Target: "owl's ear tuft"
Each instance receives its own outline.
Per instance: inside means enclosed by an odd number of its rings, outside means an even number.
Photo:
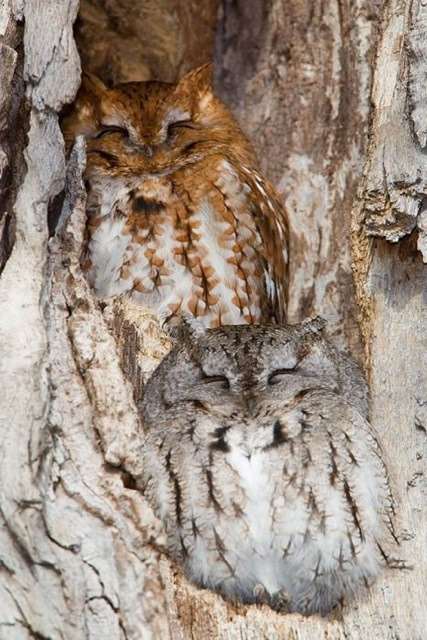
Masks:
[[[61,117],[61,126],[65,140],[67,149],[71,148],[76,136],[81,135],[88,137],[93,136],[97,130],[104,96],[106,96],[108,90],[101,80],[92,74],[83,71],[82,78],[82,82],[75,101],[68,109],[63,110]]]
[[[108,89],[101,79],[96,76],[95,75],[85,71],[82,75],[82,81],[80,91],[86,95],[91,97],[98,98],[104,95],[108,92]]]
[[[105,102],[104,97],[108,94],[108,89],[101,80],[92,74],[83,71],[81,85],[75,101],[69,110],[64,110],[61,116],[61,126],[65,139],[67,150],[71,147],[76,136],[82,135],[87,138],[92,136],[97,132],[103,107],[102,106]]]
[[[177,88],[185,90],[192,93],[199,92],[197,93],[203,94],[212,91],[213,77],[213,63],[207,63],[199,67],[190,71],[184,75],[178,83]]]
[[[302,323],[302,334],[311,333],[315,333],[319,334],[323,331],[326,326],[326,320],[319,316],[315,316],[317,317],[305,319]]]
[[[174,341],[181,342],[185,341],[191,343],[193,343],[205,335],[207,330],[203,323],[192,315],[183,313],[179,317],[179,324],[167,328],[167,331]]]

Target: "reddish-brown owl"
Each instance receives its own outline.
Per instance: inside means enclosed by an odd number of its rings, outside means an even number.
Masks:
[[[87,140],[88,226],[88,249],[83,263],[90,281],[100,298],[129,293],[133,299],[152,309],[165,321],[186,312],[199,317],[206,326],[280,321],[285,319],[287,276],[287,230],[285,214],[273,187],[260,175],[254,151],[228,110],[212,91],[210,64],[186,74],[177,84],[154,82],[127,83],[110,90],[94,77],[85,77],[71,114],[64,119],[63,128],[68,145],[76,135],[83,134]]]

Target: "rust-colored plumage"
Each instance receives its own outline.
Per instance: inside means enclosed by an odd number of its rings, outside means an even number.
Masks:
[[[155,310],[161,318],[171,320],[182,312],[199,317],[206,326],[280,321],[285,318],[287,274],[287,229],[284,211],[272,187],[259,173],[254,151],[225,106],[212,92],[209,64],[189,73],[177,84],[153,82],[123,84],[108,90],[97,78],[85,77],[72,113],[64,119],[63,129],[68,146],[76,135],[83,134],[87,141],[88,224],[89,242],[83,264],[98,295],[102,297],[128,293],[137,301]]]

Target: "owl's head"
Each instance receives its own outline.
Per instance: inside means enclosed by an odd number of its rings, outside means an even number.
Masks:
[[[309,391],[320,390],[337,393],[357,408],[362,415],[367,414],[367,399],[366,384],[360,370],[350,357],[334,348],[323,334],[324,322],[319,318],[296,325],[250,325],[228,326],[215,329],[206,329],[193,319],[185,322],[179,331],[176,345],[156,370],[147,385],[145,407],[148,416],[156,414],[156,405],[175,406],[179,403],[192,404],[210,412],[229,416],[236,412],[249,418],[256,416],[266,408],[290,406]]]
[[[226,107],[214,94],[212,88],[212,70],[209,64],[189,72],[176,84],[157,82],[134,82],[121,84],[110,90],[95,76],[85,75],[72,111],[63,119],[62,126],[67,146],[71,145],[77,134],[86,137],[89,170],[96,170],[114,175],[128,175],[169,170],[194,162],[226,145],[228,150],[233,149],[243,157],[253,152],[234,119]]]

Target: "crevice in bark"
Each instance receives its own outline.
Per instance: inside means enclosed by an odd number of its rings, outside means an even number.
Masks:
[[[225,103],[237,110],[245,100],[246,85],[254,76],[263,50],[264,42],[267,36],[269,19],[273,6],[271,0],[261,3],[256,0],[221,0],[219,9],[215,43],[214,57],[216,64],[216,75],[215,80],[218,93]],[[291,53],[285,40],[280,46],[285,59],[289,61]]]
[[[119,82],[153,80],[174,81],[187,70],[209,61],[212,57],[218,0],[177,0],[173,2],[169,0],[136,2],[132,0],[81,0],[79,18],[76,24],[76,38],[85,69],[100,76],[107,84],[115,84]]]
[[[2,91],[0,99],[0,275],[13,248],[15,236],[15,215],[13,209],[18,189],[22,183],[26,168],[23,151],[27,143],[27,134],[29,127],[29,106],[26,102],[24,94],[25,88],[23,75],[24,61],[24,53],[22,41],[23,35],[23,25],[11,20],[5,34],[0,37],[0,84]]]

